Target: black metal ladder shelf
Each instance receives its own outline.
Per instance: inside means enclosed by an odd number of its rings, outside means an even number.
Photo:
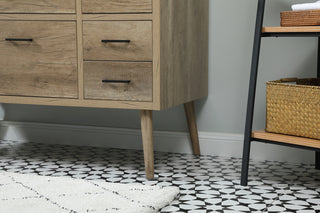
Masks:
[[[241,183],[242,187],[248,185],[248,174],[251,142],[255,141],[299,148],[312,150],[315,151],[315,164],[317,169],[320,169],[320,140],[317,140],[284,135],[267,133],[263,131],[258,131],[252,132],[252,128],[257,80],[260,51],[261,39],[263,37],[318,37],[318,60],[317,77],[320,77],[320,26],[312,27],[263,27],[263,23],[265,7],[265,0],[258,0],[258,4],[256,20],[254,40],[252,59],[249,89],[247,108],[246,122],[244,136],[243,156],[242,160]],[[295,143],[294,141],[299,141],[299,143]]]

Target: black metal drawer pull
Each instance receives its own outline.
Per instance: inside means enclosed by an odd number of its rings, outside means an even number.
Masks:
[[[6,41],[25,41],[32,42],[33,40],[34,39],[30,39],[18,38],[5,38]]]
[[[128,40],[101,40],[101,42],[106,43],[129,43],[132,41]]]
[[[132,81],[130,80],[102,80],[102,83],[126,83],[128,84]]]

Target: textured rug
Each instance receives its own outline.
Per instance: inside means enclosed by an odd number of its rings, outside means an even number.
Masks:
[[[179,190],[177,187],[166,187],[162,188],[157,186],[147,186],[139,184],[128,184],[108,183],[100,181],[92,181],[62,177],[52,177],[23,174],[0,172],[0,213],[32,213],[36,212],[55,213],[85,213],[141,213],[158,212],[158,210],[169,204],[177,197]]]

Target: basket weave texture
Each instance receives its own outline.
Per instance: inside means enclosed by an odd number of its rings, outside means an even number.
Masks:
[[[281,25],[282,27],[301,26],[316,26],[320,25],[320,10],[308,10],[306,11],[287,11],[281,12]]]
[[[266,127],[266,131],[276,133],[298,136],[311,138],[320,139],[320,79],[285,79],[267,82],[267,104]]]

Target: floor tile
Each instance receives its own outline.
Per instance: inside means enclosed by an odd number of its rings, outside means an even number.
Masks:
[[[212,156],[196,156],[185,154],[155,152],[155,179],[150,181],[145,179],[143,155],[142,151],[59,145],[32,143],[24,143],[12,141],[0,141],[0,170],[21,173],[34,173],[39,175],[60,176],[70,176],[76,178],[121,183],[136,183],[148,185],[171,186],[176,186],[180,188],[180,196],[169,206],[164,208],[160,212],[188,212],[192,213],[219,212],[292,212],[305,213],[320,212],[320,171],[313,169],[313,165],[268,161],[258,162],[250,161],[249,182],[247,187],[239,186],[241,159]]]

